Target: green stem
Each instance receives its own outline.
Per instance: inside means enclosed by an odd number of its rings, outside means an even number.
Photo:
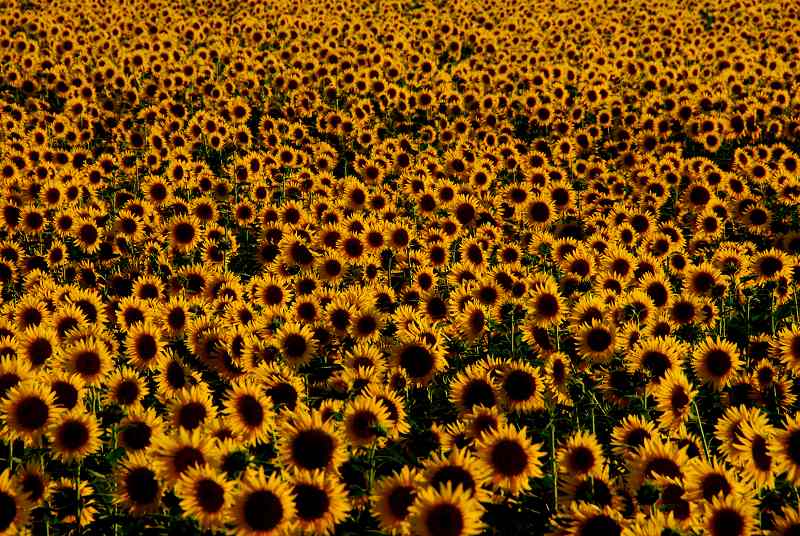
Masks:
[[[798,305],[797,286],[795,283],[794,288],[794,290],[793,297],[795,309],[795,323],[800,323],[800,308]]]
[[[558,476],[556,455],[555,436],[555,425],[552,410],[550,415],[551,455],[553,478],[553,483],[554,505],[553,509],[554,513],[558,511]]]
[[[82,514],[82,499],[80,491],[80,483],[81,463],[79,462],[77,467],[77,471],[75,483],[76,489],[77,513],[76,525],[77,525],[76,533],[80,535],[82,526],[81,520]]]
[[[692,404],[696,419],[697,419],[705,453],[708,460],[709,458],[709,449],[707,440],[705,435],[701,417],[695,400],[692,400]]]
[[[373,486],[376,471],[375,470],[375,456],[377,441],[374,441],[370,447],[369,460],[368,488],[367,492],[371,494]]]

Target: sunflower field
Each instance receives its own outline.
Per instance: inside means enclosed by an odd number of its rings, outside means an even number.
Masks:
[[[0,0],[0,534],[127,536],[145,534],[472,536],[727,536],[800,535],[800,3],[793,0],[127,0]]]

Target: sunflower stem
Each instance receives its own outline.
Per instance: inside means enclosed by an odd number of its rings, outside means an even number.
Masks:
[[[557,351],[560,352],[560,341],[559,328],[558,324],[556,324],[555,329],[555,334]]]
[[[512,308],[511,315],[511,355],[513,359],[515,356],[515,322],[514,311]]]
[[[695,400],[693,398],[692,403],[693,409],[698,423],[701,436],[705,453],[707,459],[710,459],[708,443],[705,435],[701,417]]]
[[[77,515],[76,524],[77,526],[76,531],[77,535],[81,533],[82,500],[80,489],[80,483],[81,463],[79,462],[77,466],[77,470],[75,483],[76,489]]]
[[[373,486],[375,475],[375,458],[376,446],[377,442],[374,440],[370,448],[369,459],[368,488],[367,492],[371,493]]]
[[[549,427],[550,425],[551,453],[551,458],[553,477],[553,486],[554,502],[553,511],[557,513],[558,507],[558,478],[556,454],[555,439],[555,426],[554,417],[551,408]]]
[[[775,316],[774,291],[770,293],[770,313],[771,329],[771,333],[774,337],[776,328],[775,321]]]
[[[751,298],[752,297],[748,296],[746,306],[746,339],[749,345],[750,337],[750,310],[751,312],[750,303]],[[749,350],[746,354],[746,361],[745,365],[749,367],[750,357],[750,353]]]
[[[798,305],[797,286],[795,283],[794,288],[793,298],[795,309],[795,323],[800,324],[800,308]]]

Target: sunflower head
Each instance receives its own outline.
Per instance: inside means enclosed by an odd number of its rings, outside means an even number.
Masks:
[[[277,473],[267,477],[261,467],[258,471],[250,471],[244,474],[240,481],[238,491],[232,500],[232,509],[235,525],[240,533],[249,535],[276,534],[290,525],[296,514],[291,487]]]

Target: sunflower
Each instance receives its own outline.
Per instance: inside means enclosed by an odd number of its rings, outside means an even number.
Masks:
[[[11,440],[18,439],[23,440],[26,445],[33,446],[37,444],[49,425],[53,422],[55,397],[47,386],[32,380],[21,383],[9,390],[5,399],[0,406],[0,413],[3,417],[6,425],[2,435]]]
[[[775,249],[770,249],[759,253],[751,258],[749,269],[749,273],[757,278],[758,283],[770,281],[776,281],[782,278],[790,278],[790,272],[791,264],[790,259],[786,253]]]
[[[593,362],[605,362],[609,360],[615,351],[616,335],[616,331],[612,325],[605,325],[596,319],[592,319],[591,324],[584,324],[577,333],[578,349],[579,353]]]
[[[199,375],[190,369],[176,353],[169,349],[163,352],[158,365],[156,367],[156,372],[157,390],[159,397],[165,400],[170,400],[184,389],[198,384],[200,380]]]
[[[431,443],[431,452],[448,451],[452,449],[465,448],[472,448],[475,441],[466,424],[462,419],[444,426],[442,426],[437,423],[432,423],[431,432],[428,437]]]
[[[685,448],[681,448],[673,442],[665,441],[656,435],[645,440],[640,448],[635,450],[628,462],[630,468],[629,483],[634,490],[638,490],[646,481],[654,479],[656,475],[669,478],[683,478],[685,466],[689,459]]]
[[[623,534],[627,523],[619,512],[612,508],[607,506],[602,508],[597,505],[585,503],[573,503],[571,506],[569,530],[565,533],[571,536],[591,536],[596,534],[613,535],[617,536]]]
[[[684,274],[684,283],[687,291],[696,296],[705,297],[724,294],[726,287],[725,276],[712,264],[704,261],[701,265],[688,267]]]
[[[152,461],[147,458],[145,454],[139,452],[128,456],[120,464],[116,471],[117,488],[115,502],[136,516],[149,514],[160,509],[160,502],[164,489],[157,472],[153,465]]]
[[[191,431],[202,428],[203,424],[214,419],[216,415],[216,409],[209,391],[205,384],[200,384],[178,392],[174,398],[170,401],[169,408],[173,426],[185,430]]]
[[[450,385],[450,401],[463,413],[469,412],[476,405],[481,405],[487,407],[492,407],[497,403],[498,395],[497,387],[495,383],[480,366],[469,366],[463,371],[456,375]]]
[[[572,406],[572,402],[571,395],[568,388],[568,383],[572,373],[572,365],[568,357],[564,353],[556,352],[546,356],[544,365],[540,369],[545,390],[549,397],[557,403],[567,406]]]
[[[775,429],[762,419],[745,419],[741,424],[738,439],[733,445],[733,455],[731,461],[739,467],[747,477],[754,481],[758,488],[766,487],[771,489],[774,485],[777,463],[772,454],[776,451]]]
[[[797,533],[800,528],[800,512],[795,508],[786,506],[782,507],[780,515],[774,516],[774,527],[772,533],[775,536],[790,536]]]
[[[424,536],[469,536],[479,534],[483,528],[481,520],[484,510],[480,502],[467,491],[459,488],[453,489],[449,484],[442,488],[431,487],[419,489],[409,510],[409,516],[414,533]]]
[[[361,342],[373,341],[378,339],[385,324],[384,316],[365,300],[361,302],[354,304],[353,313],[350,320],[349,329],[349,333],[356,341]]]
[[[784,427],[776,431],[773,442],[770,443],[771,448],[770,455],[776,463],[776,473],[780,474],[785,473],[786,479],[794,485],[798,485],[800,481],[800,414],[797,414],[793,417],[787,417],[784,424]]]
[[[250,462],[249,455],[248,446],[241,443],[236,439],[232,431],[221,418],[217,418],[205,427],[205,432],[215,438],[216,442],[218,457],[218,468],[230,479],[235,478],[247,469]]]
[[[31,369],[39,369],[55,359],[57,355],[58,342],[56,332],[50,328],[41,325],[27,328],[18,336],[18,355],[27,361]]]
[[[604,467],[598,474],[594,475],[563,475],[559,480],[559,505],[567,506],[572,502],[593,504],[602,507],[620,507],[622,502],[621,498],[617,493],[615,482],[609,476],[608,468]]]
[[[540,459],[544,454],[539,445],[531,442],[527,435],[525,428],[517,429],[511,425],[501,424],[496,428],[483,434],[478,441],[478,453],[481,460],[492,470],[492,483],[499,488],[506,489],[514,495],[529,488],[530,484],[529,479],[543,476]]]
[[[297,322],[308,324],[313,324],[321,319],[321,310],[317,296],[308,295],[310,296],[298,297],[292,307],[292,315]]]
[[[163,428],[163,422],[153,408],[145,409],[140,407],[131,409],[128,414],[120,423],[117,430],[117,439],[120,446],[129,452],[135,452],[147,450],[153,445],[153,441],[160,436]]]
[[[505,366],[499,379],[499,392],[508,411],[525,413],[545,408],[542,396],[544,384],[537,369],[527,363],[515,361],[509,363]]]
[[[141,217],[134,212],[128,209],[124,209],[118,213],[114,226],[115,231],[123,236],[131,242],[138,242],[144,237],[144,225]]]
[[[84,381],[80,375],[63,372],[55,372],[47,375],[47,382],[51,390],[55,396],[55,406],[64,409],[71,410],[77,407],[82,407],[86,390]]]
[[[263,383],[265,392],[271,399],[276,410],[281,407],[291,411],[295,411],[304,406],[301,397],[305,390],[302,378],[293,371],[284,365],[274,364],[263,364],[255,370],[255,374]]]
[[[668,371],[653,392],[658,411],[662,412],[659,425],[663,428],[674,430],[680,427],[687,421],[691,409],[690,405],[697,393],[681,369]]]
[[[293,419],[287,421],[282,425],[279,437],[278,451],[281,459],[286,466],[310,471],[319,470],[329,470],[336,471],[346,458],[344,444],[334,422],[323,420],[321,413],[317,411],[310,412],[304,411],[295,415]]]
[[[552,201],[544,197],[538,196],[529,196],[523,208],[523,212],[527,221],[533,229],[543,230],[547,228],[556,218],[558,214]]]
[[[30,491],[16,485],[19,480],[15,480],[9,470],[4,470],[0,477],[0,533],[7,534],[15,534],[25,527],[32,503],[37,501],[30,499]],[[39,499],[44,496],[44,490],[40,495]]]
[[[638,324],[648,324],[654,316],[655,307],[651,298],[643,291],[639,289],[632,289],[619,296],[612,294],[608,297],[611,301],[611,317],[615,319],[619,322],[632,322]]]
[[[298,236],[293,237],[288,237],[281,241],[281,260],[288,266],[294,266],[298,267],[302,270],[308,270],[312,269],[315,263],[315,259],[316,255],[305,241]]]
[[[116,370],[110,374],[107,380],[108,390],[106,394],[106,400],[111,403],[120,405],[125,408],[137,407],[149,393],[149,387],[142,377],[135,370],[125,367]]]
[[[381,436],[385,435],[390,425],[389,414],[384,405],[379,402],[374,398],[363,396],[359,396],[348,404],[344,413],[344,431],[351,445],[357,448],[369,446],[380,440]]]
[[[408,376],[409,380],[418,385],[426,385],[438,371],[445,367],[445,359],[440,350],[421,337],[419,338],[406,340],[395,346],[392,356],[392,365],[401,368]]]
[[[101,296],[95,291],[86,289],[70,293],[69,302],[77,307],[82,312],[89,323],[98,326],[102,326],[106,324],[108,320],[106,311],[106,307]]]
[[[231,427],[236,435],[247,444],[258,443],[265,439],[272,421],[272,404],[266,400],[263,394],[253,382],[240,382],[234,384],[225,402],[225,414],[231,421]]]
[[[320,471],[295,471],[289,478],[295,510],[295,525],[300,531],[324,535],[332,533],[337,525],[347,518],[350,508],[345,487],[336,475]]]
[[[100,430],[96,419],[94,415],[81,410],[62,411],[54,416],[48,430],[48,436],[51,442],[51,448],[55,456],[66,462],[80,461],[100,449],[102,445],[100,438]]]
[[[43,302],[35,296],[22,297],[14,309],[13,315],[14,323],[18,331],[22,332],[28,329],[39,327],[48,322],[50,314],[49,311]]]
[[[637,449],[642,446],[647,439],[654,437],[657,433],[656,426],[651,422],[639,416],[631,415],[627,415],[622,419],[621,423],[614,427],[612,431],[611,438],[612,451],[619,456],[628,458],[634,455]]]
[[[287,362],[294,367],[300,366],[309,362],[317,350],[317,344],[313,336],[313,332],[309,326],[296,323],[285,323],[278,331],[275,335],[276,346],[280,349],[282,354]]]
[[[373,343],[361,343],[355,345],[352,349],[345,354],[344,365],[349,368],[373,368],[380,373],[384,372],[385,368],[385,359],[380,349]]]
[[[630,372],[643,374],[649,379],[648,392],[656,387],[670,371],[676,371],[681,367],[683,355],[686,351],[683,343],[672,337],[661,337],[654,339],[646,339],[640,342],[626,358],[626,365]]]
[[[26,463],[16,470],[14,477],[14,484],[15,488],[25,493],[29,505],[34,508],[43,504],[49,497],[52,490],[52,483],[43,464]]]
[[[293,292],[289,287],[285,279],[276,275],[266,275],[256,279],[251,285],[252,290],[251,292],[255,302],[264,307],[269,311],[277,313],[291,301],[293,297]]]
[[[692,458],[687,465],[685,473],[685,478],[687,497],[691,502],[699,500],[710,501],[717,496],[737,495],[749,491],[749,483],[746,479],[742,480],[742,475],[734,472],[726,465],[714,458],[707,460]]]
[[[174,485],[189,468],[196,466],[215,465],[218,457],[218,451],[215,445],[216,439],[212,436],[208,436],[196,429],[190,432],[179,428],[173,435],[158,435],[154,441],[154,453],[158,469],[161,476],[169,485]]]
[[[576,477],[601,475],[606,463],[601,446],[593,434],[582,432],[576,432],[570,436],[562,447],[558,451],[557,456],[560,471],[571,477]]]
[[[4,259],[0,259],[0,283],[5,285],[11,283],[15,280],[18,275],[18,269],[15,263]]]
[[[137,324],[150,320],[153,320],[155,311],[152,306],[142,299],[134,296],[128,296],[120,300],[116,314],[116,320],[118,325],[128,330]]]
[[[739,455],[735,446],[741,441],[743,432],[743,424],[747,421],[756,422],[762,425],[768,425],[768,420],[764,414],[758,409],[750,409],[742,405],[728,408],[718,420],[716,424],[714,434],[719,443],[719,451],[729,460],[733,461],[737,459]]]
[[[4,336],[0,338],[0,359],[11,359],[18,360],[18,345],[16,340],[14,337]]]
[[[800,373],[800,327],[796,326],[783,328],[778,334],[772,346],[773,353],[778,357],[785,366],[795,373]]]
[[[181,476],[175,486],[175,494],[180,500],[180,505],[186,515],[196,518],[203,529],[220,529],[226,522],[229,509],[232,501],[233,483],[226,480],[223,474],[208,465],[196,465],[187,469]]]
[[[703,521],[703,527],[710,536],[745,536],[751,534],[755,527],[757,510],[752,500],[744,496],[731,494],[723,497],[714,497],[704,512]]]
[[[673,478],[656,475],[653,481],[652,488],[649,488],[639,495],[646,501],[649,502],[653,499],[647,498],[647,493],[650,489],[654,489],[658,490],[659,497],[653,504],[654,507],[662,511],[671,513],[679,524],[687,528],[691,527],[695,522],[698,512],[698,505],[691,502],[686,498],[686,491],[682,480],[677,478]]]
[[[707,337],[702,343],[695,348],[692,357],[692,367],[697,377],[718,391],[727,386],[741,364],[740,355],[735,345],[726,340]]]
[[[723,392],[721,399],[725,408],[735,407],[751,405],[753,400],[759,397],[751,374],[750,373],[740,372],[732,378],[726,392]]]
[[[687,293],[680,296],[675,297],[669,305],[668,308],[670,320],[680,326],[688,325],[700,322],[702,318],[702,312],[703,302],[696,296]]]
[[[364,391],[364,395],[375,400],[387,410],[389,418],[389,427],[386,433],[390,439],[398,439],[403,435],[409,432],[410,428],[407,417],[404,400],[398,392],[385,384],[370,384]]]
[[[450,486],[454,489],[462,488],[480,500],[486,500],[489,496],[488,485],[490,481],[491,471],[483,462],[472,454],[465,448],[455,448],[450,450],[447,455],[435,454],[423,463],[424,475],[428,485],[439,488],[441,492],[445,486]]]
[[[5,398],[9,390],[26,380],[31,379],[34,375],[28,362],[17,357],[3,356],[0,360],[0,397]]]
[[[464,307],[464,309],[457,314],[453,324],[464,339],[470,343],[474,343],[479,340],[487,332],[489,319],[489,315],[484,306],[476,302],[469,302]]]
[[[343,256],[334,250],[327,250],[316,259],[317,269],[322,280],[330,284],[335,284],[343,278],[346,274],[346,262]]]
[[[78,246],[82,252],[88,255],[95,253],[100,249],[101,241],[101,231],[93,220],[86,218],[78,218],[74,223],[71,232],[76,240]]]
[[[175,218],[170,222],[168,233],[170,246],[176,251],[182,254],[187,254],[194,250],[197,245],[202,239],[202,234],[200,226],[200,221],[194,216],[189,215],[187,216],[180,216]]]
[[[536,326],[546,328],[559,324],[563,317],[565,312],[565,305],[555,281],[549,280],[543,285],[538,285],[533,289],[526,307],[526,311],[531,320]]]
[[[493,431],[507,422],[507,416],[500,408],[496,407],[487,408],[477,404],[469,413],[463,415],[462,420],[470,438],[476,440],[480,439],[483,434]]]
[[[58,308],[54,313],[52,317],[52,324],[60,341],[64,341],[69,333],[73,331],[78,331],[88,327],[89,323],[82,310],[73,304],[65,303],[60,303]]]
[[[93,488],[87,481],[74,479],[61,478],[54,485],[49,503],[51,511],[59,522],[71,525],[76,524],[81,527],[89,526],[94,520],[97,511]]]
[[[148,321],[144,321],[129,328],[125,342],[126,355],[132,365],[139,369],[147,370],[151,370],[157,365],[165,347],[161,330],[154,324]]]
[[[407,536],[411,533],[410,516],[410,508],[416,497],[417,491],[425,481],[419,470],[404,466],[401,470],[378,480],[373,488],[371,509],[374,517],[378,519],[380,527],[383,531],[400,536]]]
[[[257,471],[249,472],[242,476],[238,489],[233,498],[230,510],[233,518],[237,533],[247,536],[270,536],[282,534],[291,527],[296,514],[291,486],[282,480],[279,474],[273,474],[267,477],[262,467]]]

